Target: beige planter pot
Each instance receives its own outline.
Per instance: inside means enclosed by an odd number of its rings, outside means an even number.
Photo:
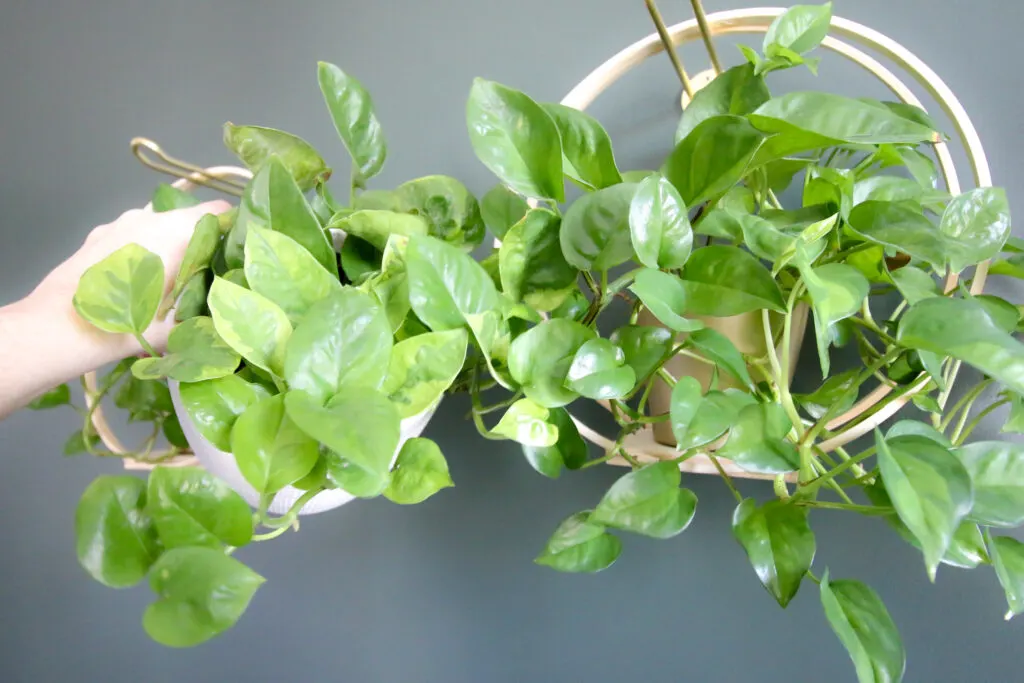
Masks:
[[[730,317],[695,317],[707,326],[729,338],[741,353],[754,356],[764,356],[767,352],[761,310]],[[808,321],[809,307],[801,303],[793,311],[790,345],[788,352],[783,349],[781,342],[775,351],[781,359],[783,353],[789,353],[789,383],[793,379]],[[688,376],[697,379],[706,393],[712,378],[712,367],[708,364],[686,356],[678,355],[663,366],[672,376],[679,378]],[[649,399],[653,414],[669,413],[671,389],[665,382],[657,379]],[[674,447],[676,443],[669,422],[662,422],[654,425],[654,438],[661,444]],[[740,388],[741,384],[728,373],[719,372],[718,389]],[[644,325],[662,326],[646,309],[640,314],[638,322]],[[771,313],[773,329],[778,337],[783,318],[781,314]],[[679,341],[685,340],[686,334],[680,334]],[[751,375],[757,377],[756,371],[751,370]]]

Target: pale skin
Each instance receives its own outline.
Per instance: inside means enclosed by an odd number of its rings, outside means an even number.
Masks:
[[[143,353],[139,341],[129,335],[102,332],[84,321],[73,308],[72,301],[80,276],[88,268],[128,243],[135,243],[158,255],[165,265],[165,292],[169,292],[196,223],[205,214],[220,214],[231,208],[227,202],[218,200],[168,212],[155,213],[148,209],[131,209],[112,222],[93,228],[80,249],[49,273],[29,295],[0,309],[0,420],[24,407],[37,396],[56,386],[126,357]],[[143,336],[158,352],[164,349],[173,322],[173,313],[161,321],[154,321]]]

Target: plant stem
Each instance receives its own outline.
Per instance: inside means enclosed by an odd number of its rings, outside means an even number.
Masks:
[[[803,438],[804,426],[791,397],[786,379],[782,372],[782,367],[774,347],[770,321],[769,312],[766,308],[762,313],[762,319],[765,337],[768,348],[769,359],[774,375],[781,403],[799,437]],[[786,325],[788,322],[790,313],[786,313]]]
[[[969,412],[973,404],[988,387],[992,382],[991,378],[982,381],[972,389],[965,394],[954,406],[949,413],[945,416],[940,425],[940,431],[945,432],[960,411]]]
[[[952,440],[955,446],[961,446],[971,434],[980,424],[982,420],[996,410],[1011,402],[1009,399],[1003,399],[989,406],[980,413],[965,428],[960,428],[953,436]],[[968,413],[965,409],[964,413],[965,417]]]
[[[322,486],[305,492],[292,506],[284,515],[275,519],[264,520],[264,526],[275,529],[282,527],[288,528],[297,518],[302,508],[313,498],[320,493],[325,490]]]
[[[660,378],[667,384],[673,389],[677,383],[677,379],[675,378],[663,368],[659,368],[657,372],[658,377]]]
[[[835,478],[847,471],[855,467],[865,460],[873,455],[876,449],[872,447],[857,455],[847,460],[832,470],[827,472],[816,479],[801,485],[803,488],[803,492],[812,493],[818,490],[823,483],[830,482],[834,482]]]
[[[137,333],[134,336],[138,341],[145,352],[152,357],[157,358],[161,356],[141,334]]]
[[[856,512],[869,515],[888,515],[894,512],[893,508],[889,507],[870,506],[822,501],[797,501],[795,504],[799,506],[835,510],[840,510]]]
[[[718,471],[722,479],[732,493],[738,503],[743,503],[743,498],[737,489],[730,475],[725,470],[717,457],[710,453],[708,453],[708,457]]]
[[[279,536],[288,531],[290,527],[288,525],[284,525],[270,532],[263,534],[254,534],[251,539],[254,542],[260,542],[270,540]]]
[[[853,323],[869,330],[876,334],[879,338],[889,346],[896,346],[900,345],[897,341],[881,329],[877,324],[856,316],[852,316],[848,319]]]

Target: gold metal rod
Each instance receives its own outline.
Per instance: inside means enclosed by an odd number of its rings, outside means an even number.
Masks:
[[[701,0],[690,0],[702,35],[703,41],[716,75],[722,73],[723,69],[712,39],[712,33],[709,27],[705,11]]]
[[[686,71],[672,41],[667,28],[654,0],[644,0],[653,22],[676,72],[688,97],[692,98],[694,95],[694,90],[689,77]]]
[[[151,140],[144,138],[138,137],[131,140],[131,150],[138,160],[150,169],[178,178],[182,178],[192,183],[199,185],[234,196],[241,196],[246,185],[230,177],[219,177],[198,166],[179,160],[165,153],[158,144]],[[150,158],[149,154],[156,156],[159,161]]]

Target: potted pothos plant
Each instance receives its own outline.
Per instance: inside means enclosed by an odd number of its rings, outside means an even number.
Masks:
[[[918,107],[816,91],[772,95],[766,78],[774,71],[818,62],[810,54],[829,32],[832,5],[794,7],[774,21],[761,52],[744,47],[745,62],[725,71],[694,96],[682,115],[672,146],[658,171],[620,170],[609,135],[592,116],[558,104],[536,102],[521,91],[482,78],[474,81],[465,112],[474,153],[502,182],[482,199],[483,215],[501,243],[485,261],[501,294],[544,318],[510,328],[506,356],[489,358],[492,381],[511,391],[511,408],[529,428],[516,434],[531,465],[547,476],[617,458],[632,466],[593,506],[562,521],[536,562],[565,572],[595,572],[608,568],[621,553],[620,531],[668,540],[685,531],[694,516],[698,499],[681,482],[680,463],[699,455],[711,458],[737,502],[731,525],[761,584],[785,608],[808,580],[816,584],[827,621],[852,657],[860,681],[902,680],[906,658],[900,635],[877,592],[857,580],[833,577],[817,554],[810,517],[841,512],[874,516],[921,551],[928,579],[935,581],[940,567],[992,567],[1009,603],[1007,618],[1024,611],[1024,544],[1003,532],[1024,523],[1024,447],[1013,441],[971,441],[980,422],[1000,410],[1008,433],[1024,432],[1024,348],[1019,304],[976,291],[975,266],[996,258],[991,273],[1021,277],[1021,243],[1012,239],[1006,192],[988,186],[953,196],[940,190],[930,147],[944,138],[933,120]],[[565,407],[582,398],[605,402],[621,429],[605,456],[587,461]],[[811,391],[794,392],[791,372],[809,311],[821,374]],[[631,434],[653,425],[677,448],[673,458],[644,462],[623,445]],[[751,474],[774,478],[774,497],[763,501],[742,497],[722,462]],[[955,403],[949,399],[962,364],[981,376]],[[874,381],[882,382],[881,398],[839,421]],[[509,436],[487,429],[480,387],[473,387],[476,423],[485,437]],[[919,416],[872,426],[911,400]],[[831,357],[842,346],[860,362],[844,368]],[[847,444],[866,431],[868,442],[847,451]],[[582,192],[567,201],[566,179]]]

